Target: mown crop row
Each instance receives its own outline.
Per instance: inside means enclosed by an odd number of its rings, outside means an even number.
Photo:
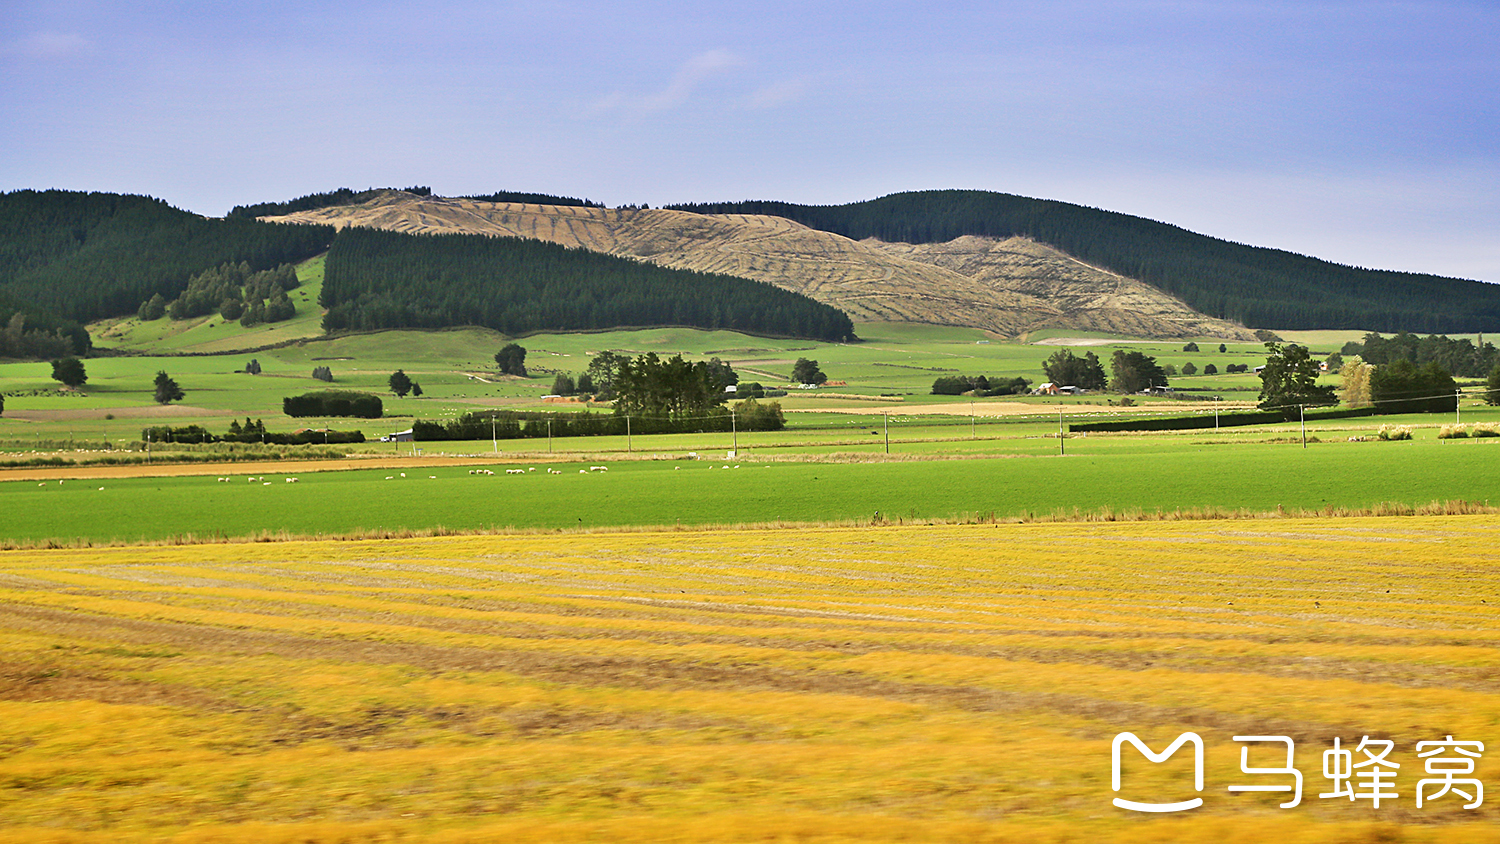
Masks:
[[[809,841],[1499,841],[1490,806],[1466,811],[1451,795],[1417,810],[1411,795],[1422,766],[1413,743],[1445,737],[1496,742],[1499,587],[1494,516],[1202,523],[1014,525],[488,537],[0,553],[0,831],[6,841],[804,840]],[[1118,732],[1134,731],[1157,748],[1187,729],[1206,741],[1204,807],[1181,816],[1147,817],[1112,807],[1110,742]],[[1320,756],[1336,736],[1353,745],[1364,735],[1395,741],[1401,798],[1381,805],[1322,799]],[[1278,810],[1282,795],[1227,793],[1242,775],[1236,735],[1290,735],[1307,785],[1301,806]],[[1127,769],[1135,792],[1191,793],[1189,768],[1136,764]],[[1493,787],[1500,767],[1483,757],[1476,774]]]

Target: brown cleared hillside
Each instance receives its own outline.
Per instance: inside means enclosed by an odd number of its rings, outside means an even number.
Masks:
[[[981,328],[1009,338],[1040,329],[1116,332],[1141,337],[1212,337],[1254,339],[1244,327],[1197,313],[1179,300],[1141,282],[1091,267],[1047,246],[1020,237],[1003,241],[969,236],[943,244],[915,245],[852,240],[774,216],[704,215],[662,209],[617,209],[502,203],[414,195],[390,191],[358,205],[331,207],[262,220],[363,226],[406,232],[456,232],[532,238],[653,262],[670,267],[728,274],[768,282],[838,307],[857,321],[916,322]]]

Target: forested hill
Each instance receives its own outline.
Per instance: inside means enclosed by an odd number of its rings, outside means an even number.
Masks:
[[[56,316],[79,322],[131,313],[155,294],[174,299],[186,286],[191,275],[227,263],[246,263],[255,271],[309,258],[325,250],[335,235],[331,227],[264,223],[259,221],[209,219],[173,207],[152,197],[119,194],[21,190],[0,195],[0,305],[7,301],[28,315],[28,325],[56,324]]]
[[[279,216],[365,202],[386,193],[400,193],[423,197],[432,196],[431,187],[415,186],[401,189],[389,188],[373,188],[357,192],[349,188],[340,188],[333,191],[310,194],[283,202],[272,202],[234,207],[226,216],[231,218],[252,219],[270,216]],[[604,207],[599,203],[590,200],[536,193],[502,191],[490,194],[463,197],[467,199],[491,202],[507,202],[576,207]]]
[[[482,325],[512,336],[543,330],[585,330],[672,325],[834,341],[854,338],[850,317],[838,309],[766,283],[731,276],[680,270],[536,240],[468,234],[411,234],[347,226],[339,234],[327,256],[321,302],[328,310],[323,323],[326,330],[390,328],[434,328],[458,325]]]
[[[1456,333],[1500,330],[1500,285],[1422,274],[1354,268],[1280,250],[1238,244],[1190,232],[1176,226],[1129,215],[1060,202],[975,190],[947,190],[899,193],[868,201],[836,206],[811,206],[772,201],[690,204],[667,207],[704,214],[774,215],[857,240],[872,238],[887,242],[940,243],[964,236],[1028,237],[1118,274],[1145,281],[1175,295],[1200,312],[1253,327],[1288,329],[1363,329],[1389,332]]]

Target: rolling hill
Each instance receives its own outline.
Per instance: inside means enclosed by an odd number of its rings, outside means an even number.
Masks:
[[[982,328],[1010,338],[1041,329],[1114,332],[1144,337],[1213,337],[1253,339],[1244,327],[1200,314],[1176,298],[1138,281],[1088,264],[1028,238],[961,237],[942,244],[889,243],[872,238],[858,241],[775,216],[750,214],[702,214],[679,210],[547,205],[424,196],[398,191],[378,191],[359,202],[260,218],[265,221],[368,227],[408,233],[464,233],[524,237],[647,261],[672,268],[736,276],[768,282],[839,308],[858,321],[901,321]]]

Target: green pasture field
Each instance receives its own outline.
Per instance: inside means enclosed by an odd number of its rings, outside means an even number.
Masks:
[[[86,360],[89,382],[77,393],[59,390],[47,362],[0,364],[0,391],[7,393],[6,415],[0,415],[0,442],[87,438],[136,439],[143,424],[161,424],[151,393],[155,372],[168,371],[188,395],[169,411],[173,425],[200,424],[216,431],[227,427],[230,417],[264,418],[275,431],[304,427],[351,428],[348,420],[293,420],[281,415],[281,398],[330,386],[384,394],[390,425],[366,426],[368,433],[405,428],[412,418],[443,420],[490,407],[571,410],[580,406],[542,404],[556,372],[582,373],[593,353],[608,349],[623,353],[683,354],[695,360],[718,356],[734,365],[744,381],[783,385],[797,357],[814,357],[832,379],[849,383],[816,391],[794,391],[779,400],[788,411],[867,406],[873,415],[909,404],[955,402],[954,398],[929,395],[933,379],[952,374],[1020,375],[1041,382],[1041,364],[1057,347],[984,340],[983,331],[928,326],[868,324],[861,327],[866,342],[844,345],[750,337],[734,333],[677,329],[541,335],[524,338],[532,378],[500,376],[492,356],[507,339],[483,328],[431,332],[391,331],[300,341],[282,348],[232,354],[101,357]],[[1180,377],[1179,387],[1221,392],[1226,400],[1253,400],[1259,380],[1248,375]],[[423,386],[423,397],[398,399],[386,391],[389,374],[401,368]],[[1181,343],[1119,344],[1158,355],[1163,362],[1206,356],[1180,352]],[[1242,343],[1214,359],[1258,364],[1264,349]],[[839,398],[835,395],[898,396],[901,402],[868,402]],[[332,386],[311,377],[313,367],[328,365],[336,377]],[[66,411],[65,418],[25,419],[23,411]],[[1053,402],[1105,403],[1113,399],[1102,395]],[[242,372],[252,357],[263,367],[258,377]],[[1107,361],[1113,346],[1089,347]]]
[[[643,525],[690,525],[888,519],[1013,518],[1033,514],[1222,509],[1258,511],[1369,507],[1389,501],[1417,506],[1435,501],[1500,502],[1500,440],[1380,442],[1267,443],[1208,435],[1150,448],[1147,437],[1089,437],[1067,440],[1068,456],[1043,453],[1048,441],[1034,440],[1028,457],[881,462],[764,462],[753,455],[739,459],[590,460],[584,463],[493,463],[494,475],[475,476],[465,465],[305,473],[296,484],[275,473],[248,482],[246,473],[226,466],[227,483],[208,476],[0,483],[0,538],[13,542],[56,540],[117,541],[154,540],[186,535],[235,537],[282,530],[295,535],[335,535],[364,530],[570,529]],[[507,468],[535,468],[522,476],[504,475]],[[579,472],[603,464],[608,472]]]
[[[218,314],[177,322],[166,317],[146,323],[130,317],[106,320],[89,325],[96,346],[138,352],[220,353],[265,346],[302,338],[322,336],[322,310],[318,305],[324,274],[324,256],[319,256],[297,266],[299,286],[288,294],[296,308],[296,315],[290,320],[244,328],[236,322],[227,322]]]

